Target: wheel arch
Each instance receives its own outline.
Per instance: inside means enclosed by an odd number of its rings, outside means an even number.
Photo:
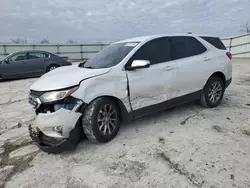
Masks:
[[[49,63],[51,64],[47,64],[46,71],[47,73],[48,71],[51,66],[55,66],[60,67],[60,65],[56,63]]]
[[[215,72],[206,80],[206,81],[204,85],[205,86],[209,78],[213,77],[211,76],[216,76],[222,79],[222,80],[224,84],[225,87],[226,83],[226,78],[225,74],[219,71]]]
[[[118,108],[120,113],[120,117],[122,122],[127,122],[131,121],[131,120],[133,116],[131,112],[128,112],[127,108],[126,107],[122,101],[122,100],[114,96],[108,95],[102,95],[104,96],[99,96],[95,98],[90,102],[89,103],[89,104],[93,101],[100,98],[107,98],[112,100],[113,101],[114,101]]]

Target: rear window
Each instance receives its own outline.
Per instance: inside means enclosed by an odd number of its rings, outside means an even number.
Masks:
[[[226,48],[219,38],[215,37],[200,37],[205,40],[218,49],[225,50],[226,50]]]

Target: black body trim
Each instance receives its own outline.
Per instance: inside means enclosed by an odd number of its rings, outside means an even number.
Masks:
[[[70,132],[70,137],[67,139],[56,140],[55,138],[49,137],[44,134],[39,130],[36,130],[29,125],[29,133],[32,140],[42,151],[50,153],[59,153],[64,151],[73,150],[74,150],[77,144],[83,137],[83,133],[82,128],[81,126],[77,126],[72,130]]]
[[[227,79],[225,86],[226,89],[231,83],[232,81],[232,78],[228,80]]]
[[[133,113],[131,112],[129,113],[126,108],[124,104],[119,100],[117,101],[118,105],[119,109],[120,109],[121,117],[122,122],[127,123],[133,120]]]
[[[199,90],[199,91],[194,92],[190,94],[189,94],[179,97],[174,98],[161,103],[149,106],[133,111],[134,117],[134,118],[138,118],[147,115],[163,110],[176,106],[187,103],[192,102],[196,100],[200,99],[202,91],[203,90]]]
[[[86,108],[88,105],[87,103],[83,103],[78,109],[76,112],[78,112],[83,113]]]
[[[77,144],[81,139],[83,137],[83,133],[82,128],[79,123],[81,122],[79,121],[74,129],[70,131],[70,137],[67,139],[62,139],[58,140],[54,138],[45,135],[38,129],[33,129],[30,124],[29,129],[30,136],[32,139],[40,149],[46,152],[51,153],[59,153],[66,150],[70,150],[74,149]],[[124,105],[121,101],[118,101],[118,104],[121,111],[122,120],[125,122],[129,122],[133,119],[148,115],[166,109],[176,106],[194,101],[201,98],[202,90],[200,90],[189,94],[169,100],[161,103],[142,108],[128,113]],[[88,104],[84,103],[83,104],[79,110],[79,111],[83,112]],[[227,83],[230,84],[230,80],[228,80]]]

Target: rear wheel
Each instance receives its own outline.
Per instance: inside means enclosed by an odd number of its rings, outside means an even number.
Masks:
[[[113,139],[117,134],[119,130],[120,124],[120,113],[118,108],[114,101],[108,98],[98,98],[89,104],[84,113],[82,117],[82,124],[84,132],[88,139],[94,142],[104,143],[109,141]]]
[[[46,72],[52,71],[53,70],[59,67],[59,65],[54,65],[56,64],[48,66]]]
[[[200,102],[204,106],[211,108],[215,107],[219,105],[223,97],[225,89],[225,85],[222,80],[222,79],[216,76],[213,76],[209,78],[203,90]]]

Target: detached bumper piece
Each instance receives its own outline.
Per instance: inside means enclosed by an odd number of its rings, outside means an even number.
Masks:
[[[69,150],[74,150],[77,144],[81,139],[82,133],[81,127],[79,126],[70,132],[70,138],[68,139],[60,139],[49,137],[44,134],[38,129],[37,130],[35,129],[30,125],[29,126],[29,133],[31,138],[40,149],[45,152],[50,153],[58,153]]]

